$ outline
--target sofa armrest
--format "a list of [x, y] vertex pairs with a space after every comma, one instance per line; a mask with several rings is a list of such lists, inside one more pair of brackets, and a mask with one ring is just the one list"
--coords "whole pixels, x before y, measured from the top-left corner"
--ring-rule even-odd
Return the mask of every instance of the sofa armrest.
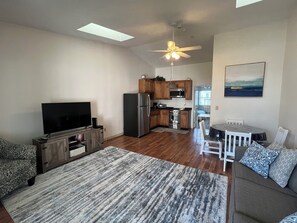
[[235, 161], [239, 161], [243, 156], [248, 147], [244, 147], [240, 146], [242, 147], [236, 147], [235, 152]]
[[17, 159], [30, 160], [34, 162], [36, 162], [36, 146], [32, 145], [16, 144], [14, 144], [2, 139], [0, 139], [0, 158], [6, 159], [10, 159], [14, 160]]

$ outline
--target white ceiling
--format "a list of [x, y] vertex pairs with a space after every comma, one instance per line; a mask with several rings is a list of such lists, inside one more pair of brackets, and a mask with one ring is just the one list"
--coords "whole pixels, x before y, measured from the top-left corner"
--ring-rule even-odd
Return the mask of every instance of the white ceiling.
[[[235, 7], [235, 0], [0, 0], [0, 21], [8, 22], [50, 31], [54, 32], [118, 45], [129, 48], [147, 62], [155, 67], [169, 66], [169, 62], [163, 58], [161, 53], [148, 52], [153, 49], [166, 49], [166, 43], [172, 36], [172, 29], [170, 26], [173, 22], [182, 21], [183, 25], [183, 29], [177, 30], [175, 37], [176, 42], [179, 47], [198, 45], [202, 46], [202, 50], [188, 52], [192, 57], [189, 59], [181, 59], [175, 65], [179, 65], [212, 61], [213, 43], [213, 36], [216, 34], [265, 23], [286, 19], [297, 5], [297, 0], [264, 0], [258, 3], [237, 9]], [[135, 38], [122, 43], [94, 36], [77, 31], [77, 29], [91, 22], [96, 23], [103, 26], [114, 29], [135, 37]]]

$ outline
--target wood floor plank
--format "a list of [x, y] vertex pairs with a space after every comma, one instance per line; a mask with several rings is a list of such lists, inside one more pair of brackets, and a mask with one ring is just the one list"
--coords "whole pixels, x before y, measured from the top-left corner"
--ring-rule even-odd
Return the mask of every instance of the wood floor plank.
[[[230, 199], [231, 175], [231, 165], [228, 164], [225, 174], [223, 171], [223, 161], [219, 160], [218, 155], [200, 154], [199, 136], [198, 139], [198, 143], [196, 142], [197, 136], [197, 130], [195, 129], [186, 134], [182, 134], [167, 132], [157, 133], [159, 132], [153, 132], [140, 138], [134, 138], [125, 136], [121, 136], [107, 141], [104, 143], [104, 147], [110, 146], [114, 146], [135, 152], [172, 162], [195, 168], [197, 168], [214, 173], [228, 176], [228, 204]], [[0, 204], [0, 223], [13, 223], [11, 218], [1, 203]]]

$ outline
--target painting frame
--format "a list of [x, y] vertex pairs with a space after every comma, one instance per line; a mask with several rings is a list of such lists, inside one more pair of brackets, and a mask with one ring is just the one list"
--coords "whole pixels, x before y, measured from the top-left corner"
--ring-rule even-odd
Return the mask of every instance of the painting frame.
[[263, 97], [264, 82], [266, 66], [266, 62], [255, 62], [253, 63], [247, 63], [243, 64], [229, 65], [225, 66], [224, 96], [227, 97]]

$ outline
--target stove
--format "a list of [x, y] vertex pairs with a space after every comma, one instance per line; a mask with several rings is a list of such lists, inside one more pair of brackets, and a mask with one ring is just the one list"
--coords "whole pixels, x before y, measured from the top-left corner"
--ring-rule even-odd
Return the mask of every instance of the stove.
[[170, 110], [169, 113], [169, 127], [174, 129], [178, 129], [182, 128], [180, 126], [180, 109], [172, 109], [174, 110]]

